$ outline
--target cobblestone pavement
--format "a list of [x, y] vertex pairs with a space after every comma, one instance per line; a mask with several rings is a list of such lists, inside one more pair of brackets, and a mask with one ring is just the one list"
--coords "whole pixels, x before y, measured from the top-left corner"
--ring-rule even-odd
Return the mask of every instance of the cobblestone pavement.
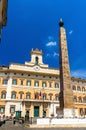
[[23, 123], [23, 125], [18, 123], [14, 124], [13, 123], [12, 121], [8, 121], [0, 127], [0, 130], [30, 130], [28, 129], [33, 130], [86, 130], [86, 128], [34, 128], [26, 127]]

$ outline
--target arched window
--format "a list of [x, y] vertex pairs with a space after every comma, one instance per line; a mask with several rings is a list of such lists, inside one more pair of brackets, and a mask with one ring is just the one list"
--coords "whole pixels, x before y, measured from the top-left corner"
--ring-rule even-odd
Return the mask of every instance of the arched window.
[[34, 93], [34, 98], [37, 99], [39, 99], [39, 93], [37, 92]]
[[49, 93], [50, 100], [52, 100], [52, 98], [53, 94], [51, 93]]
[[77, 98], [78, 97], [74, 96], [74, 102], [77, 102]]
[[32, 93], [28, 92], [26, 94], [26, 99], [30, 99], [31, 98], [31, 94]]
[[72, 90], [76, 90], [76, 86], [73, 85], [72, 88]]
[[43, 99], [46, 100], [46, 93], [43, 94]]
[[83, 102], [86, 103], [86, 95], [83, 99]]
[[81, 89], [79, 85], [77, 88], [78, 91], [81, 91]]
[[19, 93], [20, 95], [20, 99], [24, 98], [23, 97], [24, 92], [20, 91]]
[[82, 87], [82, 92], [85, 92], [85, 87]]
[[38, 59], [39, 61], [38, 57], [35, 57], [35, 63], [38, 64]]
[[2, 99], [6, 99], [6, 91], [2, 91], [1, 93], [1, 97]]
[[82, 99], [83, 98], [79, 97], [78, 98], [79, 103], [82, 103]]
[[16, 92], [14, 90], [11, 94], [11, 99], [16, 99]]

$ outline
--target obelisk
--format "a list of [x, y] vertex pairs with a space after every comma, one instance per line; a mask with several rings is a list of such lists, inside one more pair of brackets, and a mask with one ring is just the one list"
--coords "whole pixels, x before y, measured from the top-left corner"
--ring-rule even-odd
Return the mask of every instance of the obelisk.
[[68, 56], [67, 40], [66, 39], [66, 31], [64, 27], [63, 28], [64, 22], [61, 20], [60, 19], [59, 26], [60, 27], [59, 34], [59, 59], [60, 63], [59, 61], [60, 69], [60, 111], [63, 115], [63, 117], [73, 117], [73, 93], [71, 84], [70, 71]]
[[0, 0], [0, 38], [1, 40], [2, 31], [2, 27], [5, 26], [6, 26], [7, 20], [7, 10], [8, 0]]

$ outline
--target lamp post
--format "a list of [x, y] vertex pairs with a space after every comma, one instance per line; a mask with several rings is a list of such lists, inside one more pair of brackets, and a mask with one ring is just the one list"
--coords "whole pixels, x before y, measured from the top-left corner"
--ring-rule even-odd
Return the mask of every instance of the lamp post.
[[44, 114], [44, 85], [43, 88], [43, 119], [45, 115]]

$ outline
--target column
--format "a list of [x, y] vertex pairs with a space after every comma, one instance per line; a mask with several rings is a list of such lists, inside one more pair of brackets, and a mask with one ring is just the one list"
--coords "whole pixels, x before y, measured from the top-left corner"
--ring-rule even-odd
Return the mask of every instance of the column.
[[23, 102], [22, 105], [22, 116], [25, 117], [25, 112], [26, 114], [25, 109], [25, 102]]
[[34, 106], [32, 101], [31, 106], [30, 113], [30, 117], [34, 117]]
[[40, 107], [40, 117], [43, 117], [43, 104], [41, 102]]

